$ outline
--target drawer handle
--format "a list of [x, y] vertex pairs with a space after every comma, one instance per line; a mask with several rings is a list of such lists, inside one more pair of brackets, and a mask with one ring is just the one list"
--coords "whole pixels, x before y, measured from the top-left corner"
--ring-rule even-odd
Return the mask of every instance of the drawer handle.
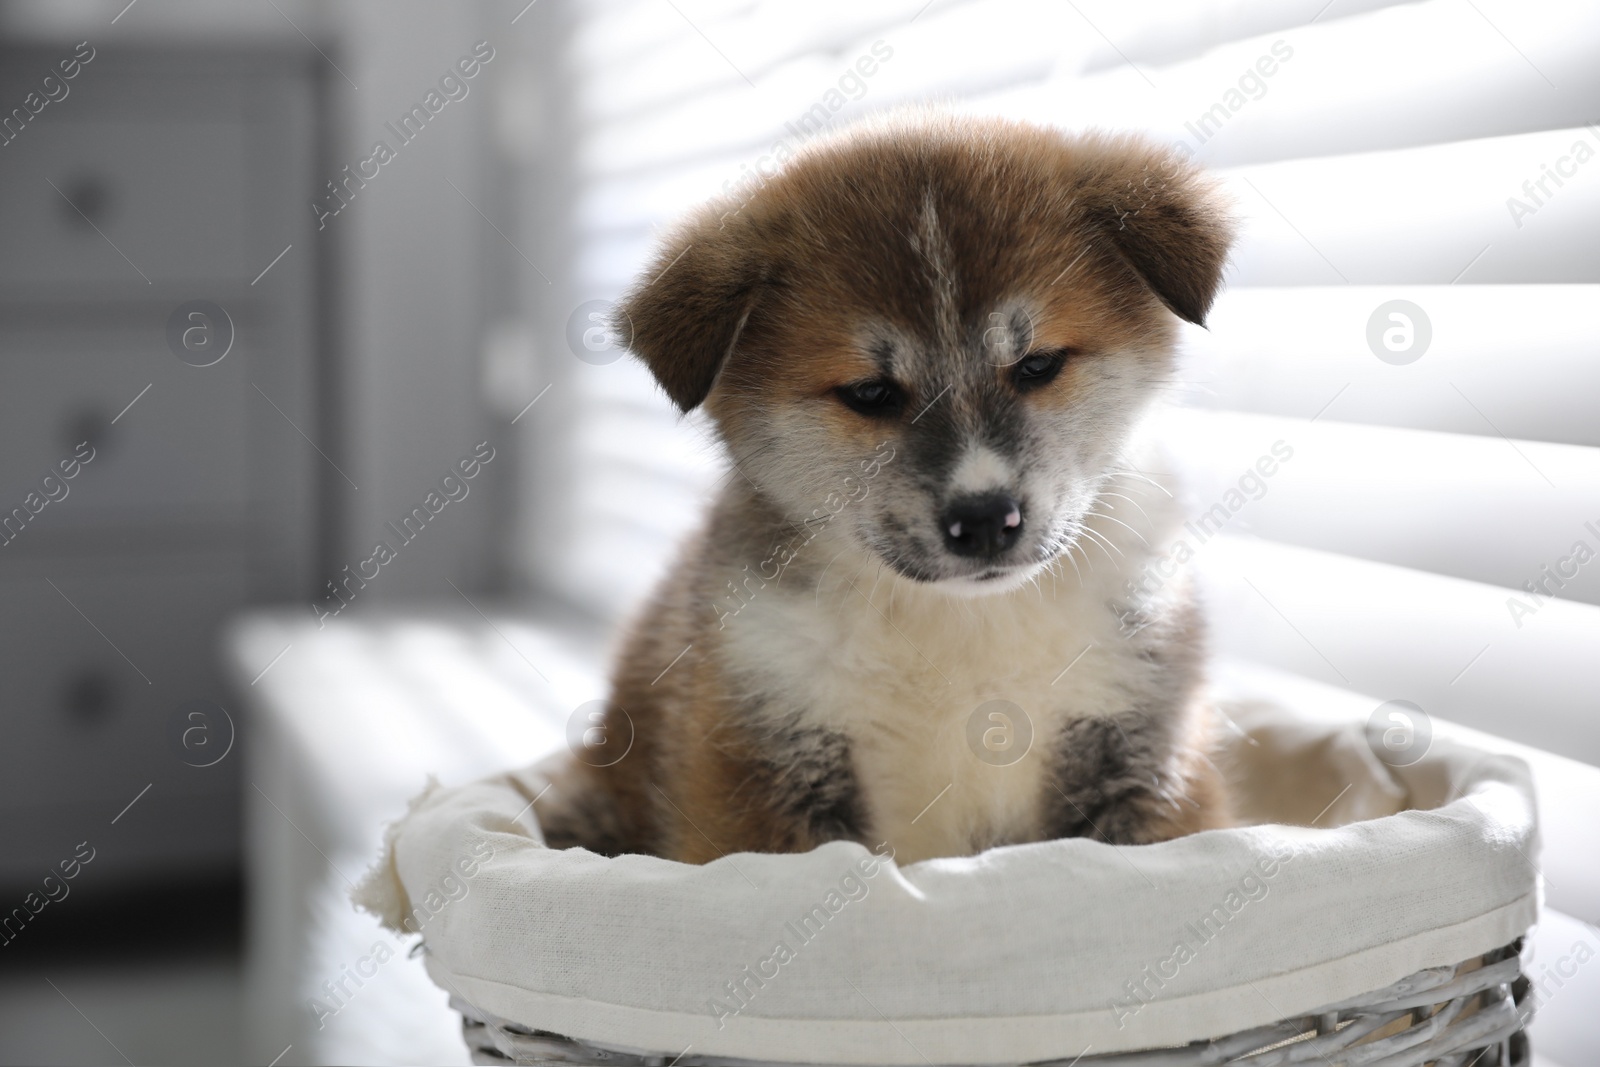
[[111, 717], [116, 701], [115, 684], [105, 671], [93, 667], [80, 669], [67, 680], [62, 695], [62, 704], [64, 712], [77, 722], [91, 726], [99, 725]]
[[69, 450], [74, 450], [87, 441], [95, 457], [105, 453], [117, 432], [113, 429], [111, 421], [104, 410], [97, 408], [84, 408], [71, 414], [62, 420], [60, 431], [61, 443]]
[[61, 187], [62, 197], [57, 200], [61, 220], [68, 225], [91, 232], [97, 227], [104, 229], [110, 218], [113, 199], [113, 193], [108, 182], [96, 175], [80, 175], [63, 182]]

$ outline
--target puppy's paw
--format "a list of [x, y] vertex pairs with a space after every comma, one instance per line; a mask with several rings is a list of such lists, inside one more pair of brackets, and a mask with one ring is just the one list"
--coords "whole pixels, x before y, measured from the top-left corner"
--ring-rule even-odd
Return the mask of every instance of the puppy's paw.
[[1224, 781], [1206, 753], [1204, 742], [1174, 740], [1174, 736], [1194, 731], [1175, 731], [1171, 723], [1140, 712], [1131, 711], [1073, 721], [1063, 732], [1051, 789], [1046, 799], [1046, 834], [1050, 837], [1088, 837], [1114, 844], [1144, 844], [1167, 840], [1203, 830], [1231, 826]]

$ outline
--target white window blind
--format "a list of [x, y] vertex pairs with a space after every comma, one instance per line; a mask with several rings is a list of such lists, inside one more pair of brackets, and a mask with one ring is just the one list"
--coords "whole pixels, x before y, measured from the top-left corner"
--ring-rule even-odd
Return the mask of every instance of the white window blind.
[[[739, 179], [805, 122], [833, 129], [880, 108], [927, 100], [1073, 128], [1132, 128], [1189, 148], [1224, 180], [1243, 221], [1242, 238], [1209, 331], [1187, 330], [1180, 410], [1167, 422], [1199, 513], [1227, 500], [1243, 474], [1279, 440], [1294, 452], [1200, 547], [1220, 652], [1369, 694], [1412, 700], [1436, 715], [1600, 764], [1600, 342], [1600, 126], [1600, 6], [1488, 0], [1114, 3], [1023, 0], [788, 4], [636, 0], [577, 5], [561, 86], [570, 99], [570, 245], [557, 289], [563, 309], [617, 296], [644, 262], [660, 225]], [[568, 357], [558, 329], [545, 347], [565, 400], [556, 401], [530, 568], [547, 584], [609, 615], [643, 597], [723, 474], [701, 422], [679, 419], [640, 365], [627, 359], [595, 366]], [[1402, 299], [1422, 310], [1409, 324], [1429, 337], [1417, 359], [1382, 348], [1383, 331], [1405, 326], [1375, 312]], [[1579, 566], [1572, 555], [1581, 541], [1598, 557]]]

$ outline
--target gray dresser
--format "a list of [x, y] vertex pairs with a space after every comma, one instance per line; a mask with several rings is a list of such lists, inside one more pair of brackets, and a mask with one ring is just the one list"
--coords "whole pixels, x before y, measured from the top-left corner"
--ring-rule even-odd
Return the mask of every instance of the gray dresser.
[[325, 478], [338, 478], [315, 448], [336, 453], [319, 374], [319, 267], [330, 259], [307, 206], [317, 186], [318, 74], [296, 53], [143, 50], [102, 44], [69, 80], [58, 67], [83, 50], [66, 43], [0, 52], [0, 112], [9, 117], [0, 151], [0, 828], [0, 886], [29, 887], [86, 840], [96, 853], [83, 878], [103, 881], [223, 873], [238, 865], [243, 722], [217, 667], [221, 624], [247, 604], [310, 600]]

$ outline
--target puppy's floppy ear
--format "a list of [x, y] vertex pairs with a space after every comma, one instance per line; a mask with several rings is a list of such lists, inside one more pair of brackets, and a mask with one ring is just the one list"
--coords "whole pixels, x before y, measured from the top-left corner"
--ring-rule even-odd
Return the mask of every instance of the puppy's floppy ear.
[[1170, 150], [1129, 138], [1104, 145], [1103, 167], [1097, 167], [1090, 189], [1084, 190], [1091, 219], [1132, 269], [1170, 310], [1185, 320], [1202, 326], [1219, 287], [1227, 255], [1236, 229], [1218, 189], [1197, 167]]
[[676, 229], [661, 245], [648, 268], [614, 310], [613, 324], [635, 355], [642, 359], [674, 404], [685, 413], [703, 402], [735, 346], [754, 305], [761, 278], [753, 241], [740, 235], [746, 227], [738, 213], [728, 213], [720, 202], [705, 207]]

